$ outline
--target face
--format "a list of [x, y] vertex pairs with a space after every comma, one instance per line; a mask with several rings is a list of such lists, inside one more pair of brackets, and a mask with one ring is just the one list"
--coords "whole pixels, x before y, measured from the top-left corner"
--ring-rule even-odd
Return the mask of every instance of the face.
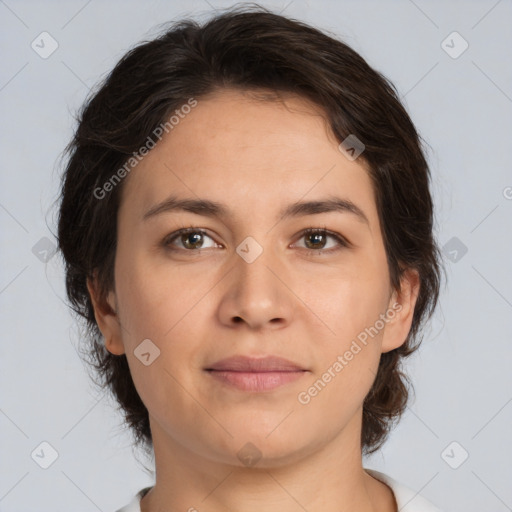
[[[152, 431], [173, 444], [208, 459], [242, 466], [247, 455], [261, 456], [261, 466], [291, 462], [360, 427], [362, 403], [376, 376], [380, 355], [404, 343], [409, 330], [416, 293], [407, 280], [401, 294], [392, 290], [372, 184], [361, 157], [351, 162], [339, 149], [319, 109], [301, 98], [286, 96], [284, 102], [259, 100], [241, 91], [225, 90], [200, 100], [133, 170], [125, 181], [118, 216], [118, 240], [115, 264], [115, 288], [107, 298], [114, 312], [108, 313], [96, 304], [96, 316], [110, 352], [127, 356], [134, 383], [150, 415]], [[241, 360], [224, 361], [239, 355]], [[180, 208], [179, 201], [190, 201]]]

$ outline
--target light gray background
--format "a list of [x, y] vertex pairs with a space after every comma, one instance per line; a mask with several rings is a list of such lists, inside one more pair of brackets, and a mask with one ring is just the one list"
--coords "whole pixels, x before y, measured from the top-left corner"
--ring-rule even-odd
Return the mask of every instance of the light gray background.
[[[385, 472], [449, 511], [512, 511], [511, 429], [512, 409], [511, 345], [512, 281], [512, 174], [511, 170], [512, 104], [512, 1], [330, 1], [278, 0], [262, 4], [337, 34], [395, 83], [418, 129], [432, 148], [429, 155], [434, 181], [438, 237], [442, 246], [455, 237], [445, 254], [449, 283], [422, 348], [407, 366], [416, 388], [416, 396], [382, 452], [365, 461], [365, 466]], [[2, 63], [0, 71], [1, 151], [0, 223], [1, 227], [0, 305], [1, 311], [1, 393], [0, 408], [1, 452], [0, 511], [112, 511], [128, 502], [140, 488], [153, 482], [134, 460], [129, 439], [112, 404], [94, 389], [76, 352], [77, 327], [66, 306], [60, 257], [51, 258], [45, 265], [32, 249], [43, 236], [53, 240], [54, 216], [51, 207], [56, 198], [61, 168], [58, 158], [70, 138], [74, 124], [72, 113], [81, 105], [88, 91], [132, 45], [155, 34], [157, 25], [188, 14], [203, 16], [233, 3], [218, 0], [156, 1], [102, 1], [39, 2], [0, 0]], [[45, 440], [58, 451], [58, 459], [47, 469], [40, 468], [30, 455]], [[446, 53], [440, 43], [455, 30], [469, 43], [469, 48], [455, 60]], [[43, 30], [49, 32], [60, 46], [45, 60], [30, 46]], [[452, 52], [461, 48], [460, 42], [447, 40]], [[465, 449], [470, 456], [455, 470], [463, 459]]]

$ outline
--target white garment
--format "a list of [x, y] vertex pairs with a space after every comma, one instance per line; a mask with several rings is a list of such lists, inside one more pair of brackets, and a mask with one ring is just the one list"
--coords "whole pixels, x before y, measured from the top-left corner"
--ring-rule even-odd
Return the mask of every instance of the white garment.
[[[367, 473], [389, 486], [393, 491], [399, 512], [443, 512], [411, 489], [407, 487], [385, 474], [375, 470], [364, 468]], [[140, 507], [140, 502], [146, 491], [150, 489], [149, 487], [141, 490], [128, 505], [127, 505], [116, 512], [141, 512]]]

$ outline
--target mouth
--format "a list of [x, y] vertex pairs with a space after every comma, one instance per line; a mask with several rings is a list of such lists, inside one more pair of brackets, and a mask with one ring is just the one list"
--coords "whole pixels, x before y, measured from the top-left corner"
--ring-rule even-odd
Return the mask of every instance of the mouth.
[[256, 358], [244, 356], [236, 356], [218, 361], [205, 369], [216, 381], [228, 386], [242, 391], [253, 392], [259, 392], [270, 391], [301, 378], [308, 370], [293, 362], [279, 357], [271, 356], [260, 358]]

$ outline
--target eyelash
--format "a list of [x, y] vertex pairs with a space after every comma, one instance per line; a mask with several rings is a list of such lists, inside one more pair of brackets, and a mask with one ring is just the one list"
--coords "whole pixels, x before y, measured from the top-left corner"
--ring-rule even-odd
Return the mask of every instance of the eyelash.
[[[348, 248], [350, 245], [346, 239], [337, 233], [329, 230], [324, 227], [320, 228], [309, 227], [305, 229], [300, 233], [299, 240], [307, 235], [320, 234], [329, 236], [335, 239], [339, 246], [337, 247], [326, 249], [304, 249], [307, 254], [311, 254], [318, 255], [326, 253], [332, 253], [338, 251], [343, 248]], [[162, 244], [168, 251], [185, 251], [191, 253], [195, 252], [199, 253], [202, 249], [184, 249], [171, 247], [172, 242], [182, 235], [194, 233], [199, 233], [213, 239], [205, 230], [191, 226], [189, 227], [180, 229], [170, 234], [164, 238]]]

